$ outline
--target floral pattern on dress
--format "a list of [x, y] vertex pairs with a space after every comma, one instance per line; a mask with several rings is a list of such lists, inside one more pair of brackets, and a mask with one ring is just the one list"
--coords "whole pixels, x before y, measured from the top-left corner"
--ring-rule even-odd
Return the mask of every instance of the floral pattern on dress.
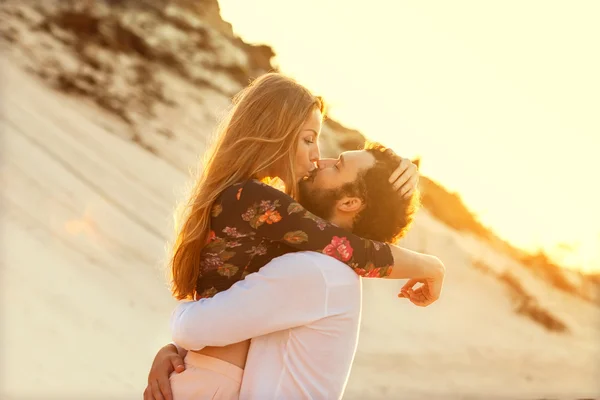
[[238, 271], [239, 269], [238, 267], [231, 264], [222, 264], [217, 270], [220, 275], [229, 278], [233, 277]]
[[308, 241], [308, 235], [304, 232], [300, 230], [296, 231], [287, 232], [286, 234], [285, 234], [283, 239], [286, 243], [294, 245], [306, 242]]
[[200, 263], [200, 265], [203, 271], [208, 272], [218, 269], [223, 263], [223, 262], [217, 253], [206, 253], [202, 259]]
[[265, 223], [272, 224], [279, 222], [282, 218], [276, 208], [280, 207], [279, 199], [274, 201], [262, 200], [259, 204], [255, 203], [250, 207], [246, 211], [242, 216], [242, 220], [249, 222], [250, 226], [255, 230]]
[[334, 236], [330, 244], [329, 244], [323, 249], [323, 253], [344, 262], [349, 261], [352, 257], [353, 251], [354, 251], [350, 243], [346, 237], [341, 237]]
[[259, 256], [265, 255], [267, 253], [267, 249], [265, 245], [261, 243], [257, 246], [252, 246], [252, 248], [251, 249], [246, 251], [246, 253], [253, 257], [258, 255]]
[[306, 211], [302, 217], [307, 218], [313, 221], [316, 225], [319, 230], [324, 231], [327, 226], [327, 222], [321, 218], [320, 218], [308, 211]]
[[216, 233], [212, 230], [211, 229], [207, 238], [206, 243], [207, 244], [213, 241], [216, 237]]
[[215, 287], [212, 287], [205, 289], [199, 294], [198, 293], [196, 297], [197, 299], [208, 298], [212, 297], [217, 293], [218, 293], [217, 289]]
[[274, 258], [289, 252], [300, 251], [316, 251], [335, 258], [346, 264], [360, 276], [369, 277], [380, 277], [389, 274], [393, 260], [389, 247], [385, 244], [360, 238], [345, 230], [330, 223], [307, 211], [303, 206], [281, 191], [263, 183], [252, 180], [233, 185], [222, 193], [211, 208], [211, 229], [201, 253], [199, 277], [196, 287], [196, 294], [203, 298], [210, 297], [219, 292], [227, 289], [236, 282], [257, 271]]
[[242, 246], [242, 243], [241, 243], [237, 241], [228, 241], [226, 244], [227, 247], [229, 248], [233, 248]]
[[368, 263], [365, 268], [354, 268], [355, 272], [360, 276], [367, 278], [379, 278], [388, 276], [391, 271], [391, 266], [379, 267], [376, 268], [372, 263]]
[[294, 202], [288, 206], [287, 211], [288, 215], [292, 215], [291, 214], [300, 212], [304, 211], [304, 207], [298, 203]]

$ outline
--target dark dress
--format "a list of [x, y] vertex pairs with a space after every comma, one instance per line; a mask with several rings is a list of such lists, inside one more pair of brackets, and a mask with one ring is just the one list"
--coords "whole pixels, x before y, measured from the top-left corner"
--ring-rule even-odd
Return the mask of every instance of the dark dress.
[[256, 180], [249, 180], [231, 186], [224, 191], [215, 202], [212, 211], [210, 236], [202, 252], [201, 273], [197, 283], [197, 298], [211, 297], [218, 292], [226, 290], [236, 282], [243, 279], [247, 274], [255, 272], [274, 258], [287, 253], [299, 251], [315, 251], [334, 257], [349, 266], [360, 276], [375, 277], [383, 277], [389, 275], [394, 260], [388, 244], [361, 238], [314, 215], [306, 210], [292, 198], [283, 192]]

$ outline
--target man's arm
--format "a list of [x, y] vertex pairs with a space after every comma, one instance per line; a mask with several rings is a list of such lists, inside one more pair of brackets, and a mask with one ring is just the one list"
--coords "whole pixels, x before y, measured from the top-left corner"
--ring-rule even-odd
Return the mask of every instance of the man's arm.
[[169, 377], [173, 372], [180, 373], [184, 371], [185, 367], [182, 354], [173, 343], [165, 345], [161, 348], [155, 357], [148, 376], [148, 383], [143, 395], [144, 400], [173, 400], [173, 397], [170, 385]]
[[197, 301], [180, 303], [173, 312], [171, 319], [171, 331], [173, 340], [180, 346], [189, 350], [198, 350], [206, 346], [224, 346], [277, 331], [307, 324], [327, 316], [327, 287], [325, 279], [321, 271], [311, 258], [301, 253], [291, 253], [275, 259], [255, 273], [248, 275], [244, 280], [237, 282], [229, 289], [210, 298]]

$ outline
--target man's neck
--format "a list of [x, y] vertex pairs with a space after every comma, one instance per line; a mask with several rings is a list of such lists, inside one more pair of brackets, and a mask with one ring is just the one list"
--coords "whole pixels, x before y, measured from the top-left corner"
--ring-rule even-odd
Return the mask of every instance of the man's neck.
[[348, 230], [351, 231], [353, 230], [353, 219], [351, 216], [347, 215], [342, 215], [338, 213], [336, 213], [330, 218], [330, 222], [337, 226]]

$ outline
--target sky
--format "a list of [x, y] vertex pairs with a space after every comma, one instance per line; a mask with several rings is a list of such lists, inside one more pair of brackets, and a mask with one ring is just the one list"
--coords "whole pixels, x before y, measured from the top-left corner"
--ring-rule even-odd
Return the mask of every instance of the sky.
[[346, 0], [305, 0], [301, 2], [274, 0], [219, 0], [223, 19], [231, 23], [235, 33], [247, 42], [271, 45], [277, 55], [274, 61], [281, 70], [326, 99], [331, 117], [391, 147], [404, 157], [422, 157], [422, 173], [457, 193], [482, 222], [506, 240], [528, 251], [542, 249], [563, 265], [588, 271], [600, 271], [600, 190], [597, 175], [600, 171], [600, 38], [600, 1], [438, 1], [419, 2], [375, 0], [357, 2]]

